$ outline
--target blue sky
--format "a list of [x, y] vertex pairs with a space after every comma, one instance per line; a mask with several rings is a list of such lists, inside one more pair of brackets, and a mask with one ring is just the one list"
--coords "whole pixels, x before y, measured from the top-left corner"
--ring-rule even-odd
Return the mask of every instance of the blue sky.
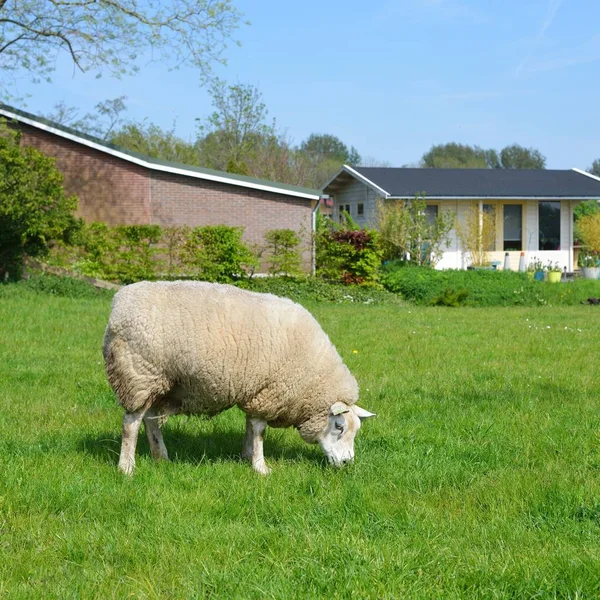
[[[538, 148], [547, 158], [548, 168], [589, 167], [594, 159], [600, 158], [600, 124], [596, 115], [600, 97], [600, 2], [593, 0], [334, 0], [287, 2], [279, 0], [237, 0], [236, 4], [252, 24], [237, 31], [242, 47], [230, 46], [226, 53], [228, 67], [216, 69], [219, 76], [231, 82], [249, 83], [258, 87], [271, 116], [296, 144], [313, 132], [334, 134], [365, 156], [397, 166], [415, 163], [433, 144], [454, 141], [499, 149], [514, 142]], [[166, 65], [149, 64], [138, 76], [121, 80], [76, 74], [67, 61], [60, 62], [51, 84], [29, 85], [21, 81], [18, 92], [32, 94], [25, 108], [37, 114], [48, 113], [60, 99], [86, 113], [99, 101], [122, 95], [128, 96], [129, 116], [137, 120], [146, 118], [166, 128], [176, 122], [177, 134], [187, 138], [194, 134], [196, 117], [204, 117], [211, 112], [210, 98], [192, 70], [169, 71]]]

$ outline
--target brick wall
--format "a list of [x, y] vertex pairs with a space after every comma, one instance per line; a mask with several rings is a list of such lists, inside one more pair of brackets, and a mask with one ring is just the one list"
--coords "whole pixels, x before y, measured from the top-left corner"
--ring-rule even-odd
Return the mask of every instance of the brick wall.
[[35, 147], [47, 155], [55, 158], [58, 169], [63, 173], [66, 194], [79, 196], [78, 215], [89, 221], [102, 221], [111, 225], [122, 224], [141, 224], [150, 222], [149, 186], [150, 182], [147, 169], [44, 131], [20, 123], [19, 127], [22, 132], [22, 145]]
[[122, 224], [138, 224], [183, 225], [194, 226], [222, 224], [245, 227], [244, 239], [251, 244], [263, 244], [265, 231], [277, 228], [289, 228], [298, 231], [303, 239], [304, 252], [303, 261], [306, 268], [310, 268], [311, 202], [307, 199], [157, 171], [145, 168], [44, 131], [19, 123], [22, 134], [22, 145], [30, 145], [55, 158], [57, 166], [64, 176], [66, 192], [79, 196], [78, 215], [89, 221], [102, 221], [111, 225]]

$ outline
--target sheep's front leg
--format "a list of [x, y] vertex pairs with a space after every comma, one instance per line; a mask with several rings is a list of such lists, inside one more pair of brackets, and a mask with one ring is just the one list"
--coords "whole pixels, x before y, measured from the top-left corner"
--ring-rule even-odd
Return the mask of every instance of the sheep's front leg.
[[143, 417], [145, 428], [152, 456], [156, 460], [169, 460], [167, 450], [164, 442], [160, 425], [160, 417], [154, 409], [150, 408]]
[[257, 418], [249, 418], [252, 438], [252, 466], [255, 471], [262, 475], [266, 475], [270, 473], [271, 469], [266, 464], [263, 452], [263, 442], [264, 434], [267, 424], [264, 420]]
[[253, 441], [254, 437], [252, 427], [252, 418], [248, 415], [246, 415], [246, 428], [243, 448], [242, 453], [242, 458], [248, 460], [252, 459], [253, 453]]
[[130, 476], [133, 472], [135, 467], [135, 453], [138, 435], [140, 426], [146, 410], [141, 410], [133, 413], [125, 413], [123, 420], [122, 443], [118, 468], [125, 474]]

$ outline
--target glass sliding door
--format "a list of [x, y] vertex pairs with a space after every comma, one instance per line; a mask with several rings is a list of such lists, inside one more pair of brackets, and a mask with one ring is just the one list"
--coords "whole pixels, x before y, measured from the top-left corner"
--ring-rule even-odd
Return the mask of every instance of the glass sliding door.
[[539, 250], [560, 250], [560, 201], [539, 201]]
[[504, 251], [520, 251], [523, 249], [522, 238], [523, 206], [520, 204], [505, 204], [503, 208], [504, 210], [503, 226], [504, 231], [503, 238], [504, 243], [503, 247]]

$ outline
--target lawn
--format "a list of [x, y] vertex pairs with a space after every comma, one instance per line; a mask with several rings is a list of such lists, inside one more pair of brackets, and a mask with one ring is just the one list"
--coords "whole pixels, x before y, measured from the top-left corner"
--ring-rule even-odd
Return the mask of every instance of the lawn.
[[153, 464], [144, 435], [140, 437], [137, 471], [131, 480], [119, 475], [116, 466], [122, 414], [105, 380], [100, 348], [110, 304], [109, 297], [68, 299], [15, 288], [0, 295], [0, 597], [27, 598], [596, 598], [600, 596], [600, 381], [597, 364], [600, 345], [600, 306], [477, 309], [419, 308], [407, 306], [314, 304], [310, 306], [362, 385], [362, 406], [378, 413], [357, 435], [355, 464], [339, 472], [325, 465], [320, 449], [304, 444], [294, 431], [269, 430], [264, 451], [274, 473], [263, 479], [240, 460], [244, 417], [236, 408], [211, 420], [172, 418], [164, 428], [172, 463]]

